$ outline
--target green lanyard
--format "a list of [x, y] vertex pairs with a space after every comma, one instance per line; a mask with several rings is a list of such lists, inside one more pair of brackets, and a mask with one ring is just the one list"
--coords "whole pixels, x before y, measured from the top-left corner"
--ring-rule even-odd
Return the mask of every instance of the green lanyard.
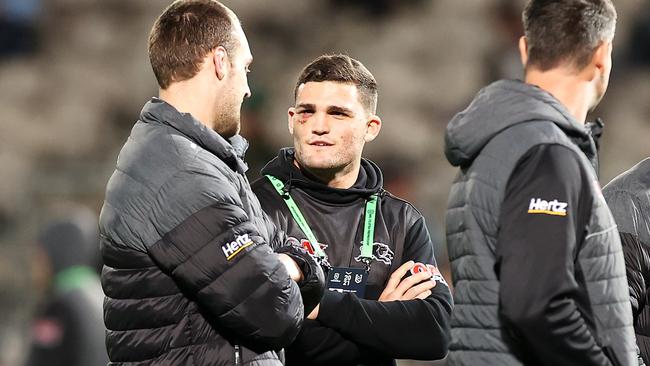
[[[283, 199], [296, 222], [307, 237], [311, 244], [317, 257], [321, 259], [327, 260], [327, 256], [322, 250], [316, 238], [297, 205], [289, 193], [284, 191], [284, 183], [272, 175], [266, 175], [275, 189]], [[376, 210], [378, 199], [378, 195], [374, 193], [367, 202], [365, 207], [363, 241], [361, 251], [361, 258], [368, 268], [373, 258], [374, 233], [376, 216]]]

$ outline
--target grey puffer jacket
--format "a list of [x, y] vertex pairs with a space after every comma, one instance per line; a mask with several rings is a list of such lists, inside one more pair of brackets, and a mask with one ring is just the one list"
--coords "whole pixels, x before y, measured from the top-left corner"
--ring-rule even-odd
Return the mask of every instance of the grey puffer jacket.
[[272, 248], [283, 243], [275, 228], [263, 213], [244, 174], [246, 167], [242, 157], [247, 145], [243, 138], [236, 136], [227, 141], [188, 114], [182, 114], [162, 100], [155, 98], [146, 104], [118, 158], [116, 169], [108, 182], [105, 200], [100, 217], [101, 250], [105, 265], [102, 275], [102, 283], [105, 294], [104, 310], [105, 324], [108, 329], [106, 342], [111, 365], [282, 365], [282, 358], [278, 351], [293, 341], [303, 321], [303, 306], [298, 286], [290, 278]]
[[581, 173], [597, 183], [589, 186], [590, 196], [594, 197], [589, 220], [572, 265], [578, 285], [586, 294], [588, 305], [582, 315], [591, 327], [596, 342], [614, 363], [616, 358], [621, 365], [632, 365], [636, 357], [622, 251], [614, 221], [599, 191], [593, 165], [597, 160], [595, 144], [587, 129], [575, 121], [561, 104], [549, 94], [538, 88], [520, 81], [498, 81], [481, 90], [469, 107], [454, 117], [447, 127], [445, 152], [451, 164], [460, 168], [450, 192], [446, 217], [446, 233], [455, 292], [454, 296], [455, 308], [452, 315], [452, 338], [448, 359], [450, 365], [522, 365], [524, 357], [531, 364], [543, 364], [544, 355], [523, 355], [518, 346], [522, 341], [504, 323], [501, 312], [499, 279], [495, 270], [497, 239], [501, 207], [508, 180], [517, 163], [531, 148], [545, 144], [556, 144], [569, 148], [579, 159]]
[[650, 290], [650, 158], [647, 158], [614, 179], [603, 188], [603, 193], [617, 223], [625, 256], [626, 268], [632, 307], [637, 343], [640, 349], [640, 355], [646, 364], [650, 364]]

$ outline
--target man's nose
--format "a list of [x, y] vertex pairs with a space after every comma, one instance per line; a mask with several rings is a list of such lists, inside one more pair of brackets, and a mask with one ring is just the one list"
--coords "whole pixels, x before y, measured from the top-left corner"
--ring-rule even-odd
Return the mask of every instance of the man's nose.
[[326, 114], [324, 113], [317, 113], [313, 116], [312, 133], [319, 135], [325, 134], [329, 132], [329, 122]]
[[251, 91], [249, 86], [248, 83], [246, 83], [245, 92], [244, 98], [249, 98], [251, 95]]

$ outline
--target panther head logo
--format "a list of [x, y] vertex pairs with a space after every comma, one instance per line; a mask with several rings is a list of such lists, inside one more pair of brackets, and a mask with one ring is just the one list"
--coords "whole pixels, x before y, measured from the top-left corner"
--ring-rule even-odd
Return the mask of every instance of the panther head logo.
[[[390, 265], [394, 258], [394, 254], [388, 245], [378, 242], [374, 242], [373, 249], [373, 259], [381, 262], [385, 264]], [[361, 254], [354, 258], [357, 262], [361, 262]]]

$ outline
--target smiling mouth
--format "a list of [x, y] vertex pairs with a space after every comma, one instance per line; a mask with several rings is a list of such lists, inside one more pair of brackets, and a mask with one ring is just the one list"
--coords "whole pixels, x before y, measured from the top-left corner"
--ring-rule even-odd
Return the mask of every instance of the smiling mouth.
[[308, 144], [312, 146], [325, 147], [332, 146], [333, 144], [321, 141], [315, 141], [317, 142], [312, 142]]

